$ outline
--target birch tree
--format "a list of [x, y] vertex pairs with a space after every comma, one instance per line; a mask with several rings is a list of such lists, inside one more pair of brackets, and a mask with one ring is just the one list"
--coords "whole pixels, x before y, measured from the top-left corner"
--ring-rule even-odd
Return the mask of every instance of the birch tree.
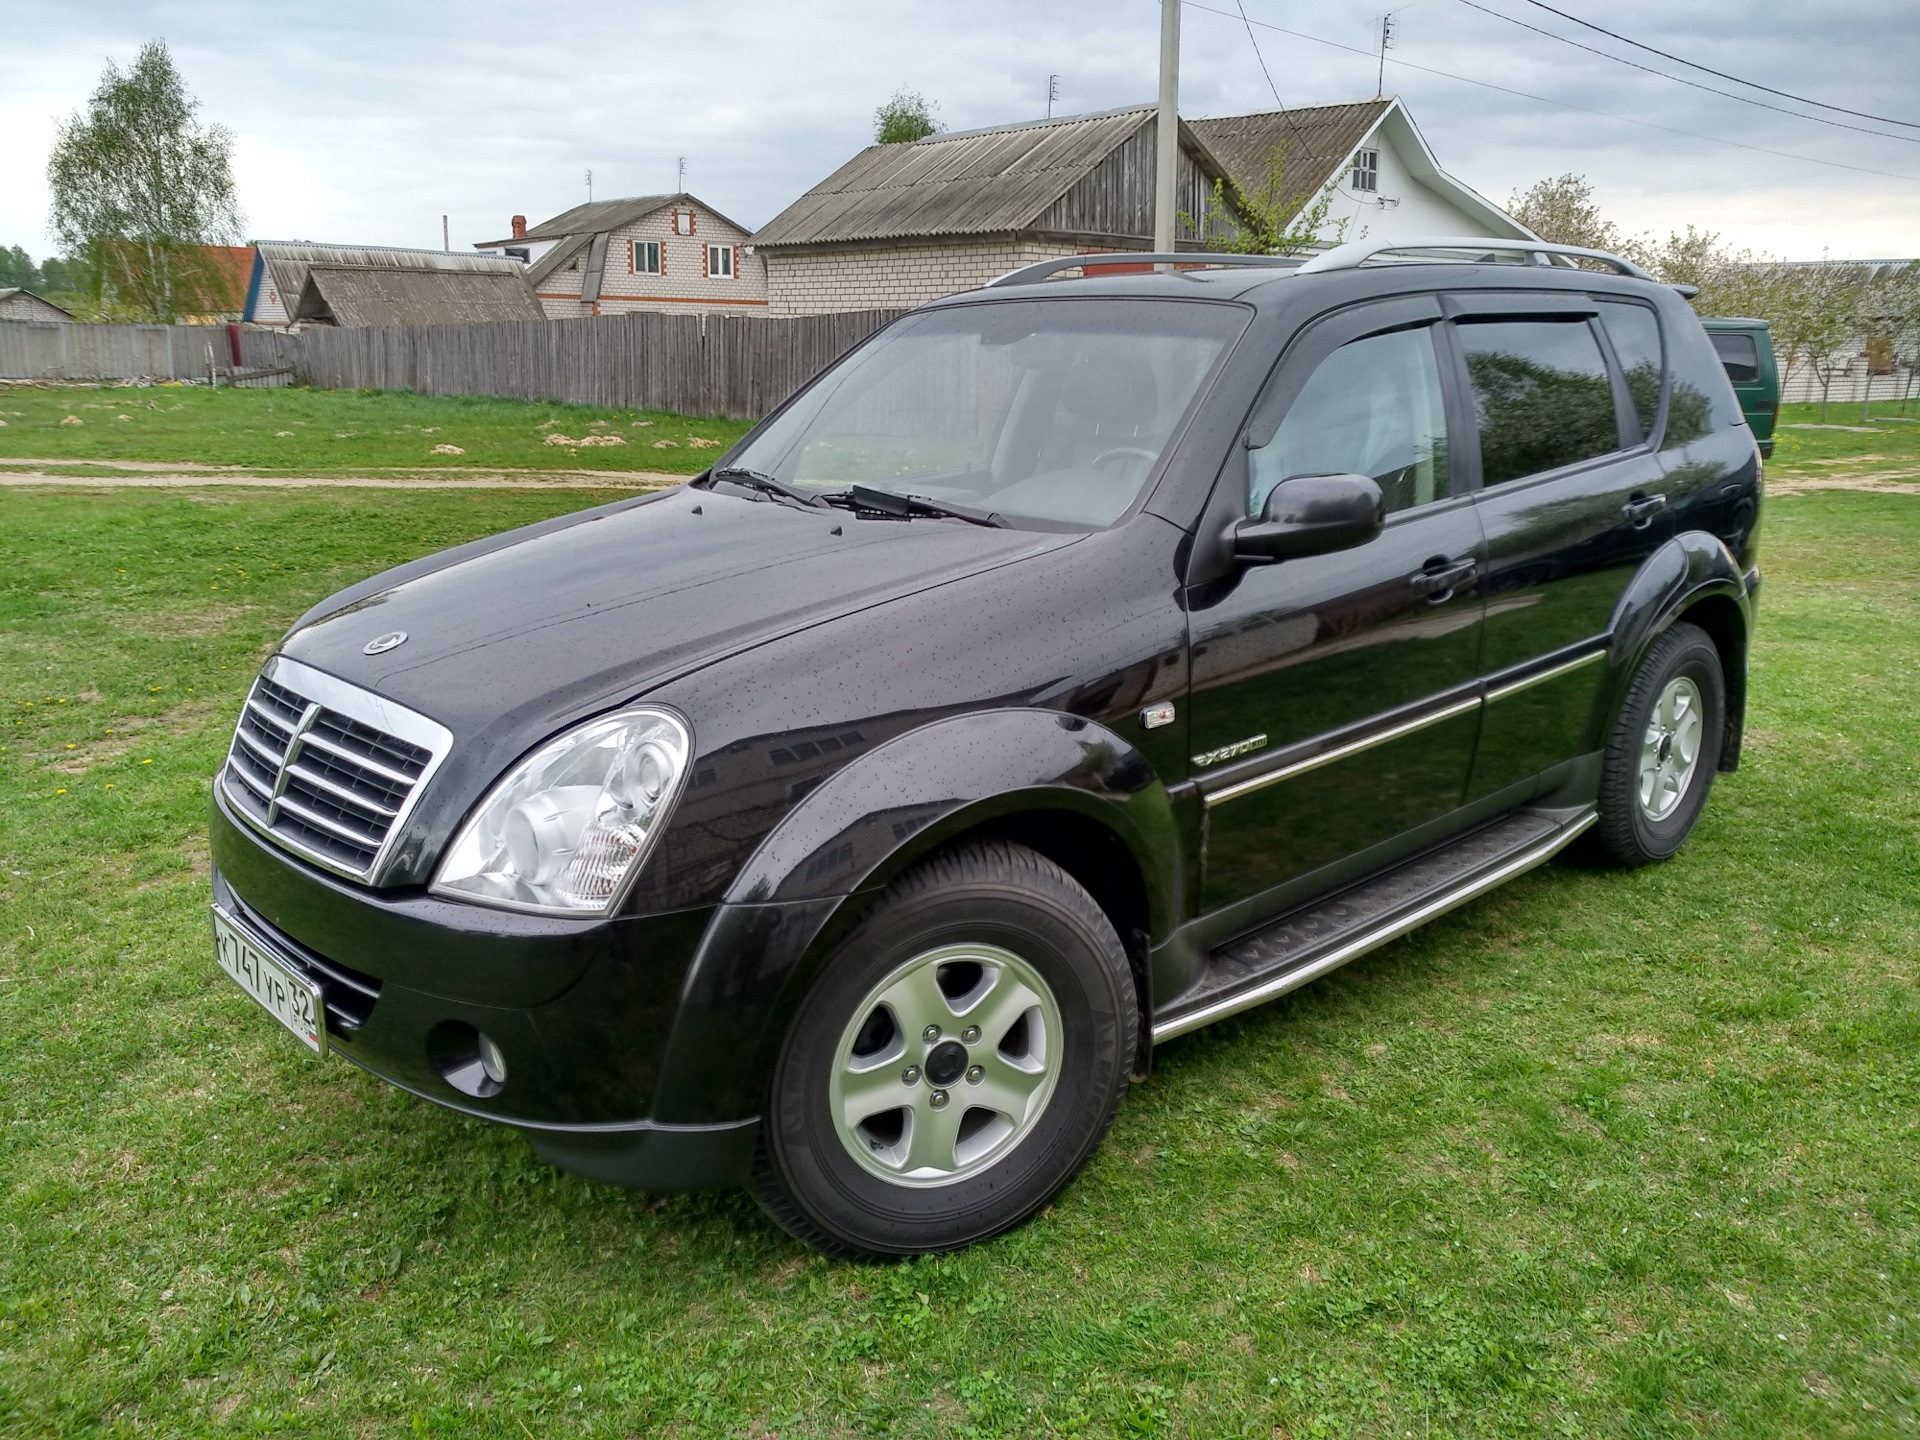
[[225, 127], [197, 122], [198, 102], [190, 94], [163, 41], [144, 44], [129, 70], [109, 61], [84, 113], [77, 113], [60, 127], [48, 164], [53, 232], [71, 254], [88, 261], [98, 292], [94, 298], [108, 311], [167, 323], [196, 307], [208, 290], [213, 267], [197, 247], [236, 243], [242, 225], [231, 168], [233, 136]]

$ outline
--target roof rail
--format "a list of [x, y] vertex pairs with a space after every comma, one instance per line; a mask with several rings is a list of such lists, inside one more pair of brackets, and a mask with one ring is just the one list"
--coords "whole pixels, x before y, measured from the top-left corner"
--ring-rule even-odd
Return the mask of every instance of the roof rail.
[[[1603, 262], [1622, 275], [1652, 281], [1656, 278], [1630, 261], [1604, 251], [1540, 241], [1477, 237], [1419, 237], [1393, 240], [1365, 240], [1346, 243], [1315, 256], [1300, 267], [1299, 274], [1356, 268], [1378, 255], [1436, 251], [1451, 252], [1502, 252], [1523, 254], [1530, 265], [1551, 266], [1555, 257], [1590, 259]], [[1474, 263], [1472, 259], [1453, 263]]]
[[1085, 266], [1128, 265], [1171, 265], [1191, 268], [1207, 266], [1271, 268], [1292, 268], [1301, 265], [1301, 257], [1201, 252], [1166, 253], [1118, 252], [1074, 255], [1035, 263], [1004, 274], [988, 282], [986, 288], [1036, 283], [1061, 271]]

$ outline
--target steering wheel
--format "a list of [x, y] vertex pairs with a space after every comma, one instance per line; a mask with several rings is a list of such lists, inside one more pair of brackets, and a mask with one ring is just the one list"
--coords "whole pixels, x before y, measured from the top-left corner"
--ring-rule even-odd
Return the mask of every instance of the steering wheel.
[[1098, 456], [1091, 462], [1092, 468], [1098, 468], [1116, 457], [1138, 457], [1152, 464], [1159, 458], [1158, 452], [1141, 447], [1124, 446], [1111, 449]]

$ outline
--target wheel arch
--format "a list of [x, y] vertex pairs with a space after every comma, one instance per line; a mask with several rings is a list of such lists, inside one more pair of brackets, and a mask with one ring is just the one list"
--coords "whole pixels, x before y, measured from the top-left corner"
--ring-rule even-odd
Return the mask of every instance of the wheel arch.
[[1595, 715], [1593, 743], [1604, 744], [1631, 682], [1649, 648], [1660, 635], [1681, 621], [1696, 624], [1711, 637], [1719, 653], [1726, 685], [1726, 705], [1719, 770], [1737, 769], [1744, 723], [1747, 653], [1752, 625], [1752, 605], [1738, 562], [1722, 540], [1706, 532], [1686, 531], [1665, 543], [1644, 563], [1616, 607], [1610, 626], [1608, 674]]
[[1144, 965], [1152, 940], [1171, 930], [1182, 862], [1171, 802], [1144, 755], [1105, 727], [1080, 717], [1039, 710], [998, 710], [948, 718], [898, 736], [840, 770], [784, 818], [743, 867], [709, 926], [683, 984], [654, 1091], [653, 1119], [678, 1123], [715, 1123], [756, 1114], [789, 1017], [825, 959], [899, 874], [938, 851], [982, 839], [1006, 839], [1033, 847], [1080, 882], [1114, 923], [1132, 963], [1142, 1013], [1151, 1009]]

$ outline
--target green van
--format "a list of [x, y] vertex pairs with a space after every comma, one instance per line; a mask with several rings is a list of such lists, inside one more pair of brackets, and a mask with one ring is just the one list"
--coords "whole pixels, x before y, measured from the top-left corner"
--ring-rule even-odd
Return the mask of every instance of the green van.
[[1780, 382], [1768, 320], [1737, 318], [1705, 318], [1701, 321], [1735, 389], [1746, 421], [1756, 438], [1762, 457], [1771, 457], [1774, 447], [1773, 435], [1780, 401]]

